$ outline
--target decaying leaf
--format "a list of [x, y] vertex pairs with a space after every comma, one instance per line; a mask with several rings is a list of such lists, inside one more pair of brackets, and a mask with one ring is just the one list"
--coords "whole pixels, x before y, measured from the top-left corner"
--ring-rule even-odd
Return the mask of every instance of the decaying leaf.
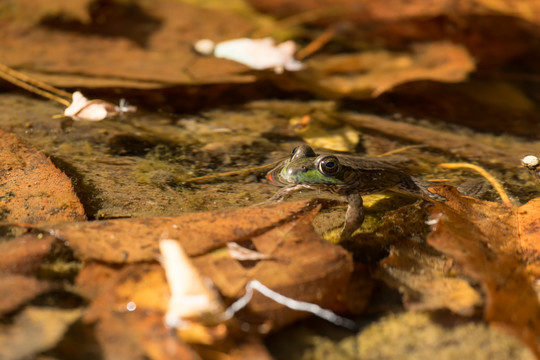
[[[274, 291], [293, 299], [317, 304], [323, 307], [331, 307], [344, 289], [352, 270], [352, 263], [350, 255], [340, 247], [325, 241], [315, 232], [311, 224], [312, 218], [317, 210], [315, 209], [294, 221], [275, 228], [258, 236], [252, 237], [250, 241], [258, 252], [271, 255], [272, 260], [258, 261], [252, 266], [244, 267], [241, 262], [225, 254], [217, 252], [192, 259], [195, 265], [203, 275], [211, 279], [224, 297], [234, 299], [242, 295], [246, 284], [253, 278]], [[241, 318], [249, 322], [251, 317], [268, 321], [273, 329], [281, 327], [295, 320], [306, 316], [306, 313], [291, 310], [256, 292], [248, 307], [250, 315], [240, 314]]]
[[8, 360], [13, 360], [27, 358], [34, 358], [37, 354], [54, 346], [62, 337], [64, 333], [70, 325], [80, 318], [82, 311], [81, 309], [64, 310], [50, 308], [28, 307], [16, 317], [14, 324], [0, 326], [0, 358]]
[[[213, 234], [215, 241], [214, 247], [198, 248], [193, 244], [203, 240], [197, 236], [189, 237], [189, 231], [185, 231], [178, 242], [191, 251], [191, 261], [195, 267], [196, 278], [208, 279], [227, 302], [232, 302], [243, 294], [245, 285], [251, 280], [256, 280], [285, 296], [325, 307], [334, 304], [349, 278], [352, 268], [352, 257], [340, 247], [322, 240], [310, 223], [320, 207], [310, 200], [296, 203], [281, 204], [276, 207], [239, 209], [230, 211], [239, 223], [241, 214], [244, 221], [258, 223], [254, 217], [264, 218], [258, 230], [246, 227], [233, 230], [224, 230], [224, 236], [231, 241], [237, 241], [272, 257], [264, 260], [255, 259], [251, 265], [245, 266], [244, 261], [231, 257], [226, 249], [226, 241], [220, 239], [217, 232]], [[185, 279], [175, 273], [174, 266], [166, 266], [168, 274], [166, 280], [165, 271], [157, 264], [131, 264], [118, 269], [99, 264], [90, 263], [79, 273], [76, 283], [81, 292], [93, 300], [84, 318], [86, 322], [97, 322], [98, 339], [110, 356], [136, 356], [156, 350], [158, 341], [175, 341], [166, 335], [167, 324], [176, 326], [164, 316], [171, 313], [171, 306], [180, 306], [183, 300], [180, 295], [179, 304], [169, 302], [177, 291], [174, 276], [184, 283]], [[180, 327], [178, 333], [180, 338], [189, 343], [210, 344], [216, 353], [225, 353], [230, 346], [241, 348], [248, 352], [258, 348], [254, 338], [233, 335], [238, 331], [227, 332], [224, 324], [216, 325], [215, 321], [220, 318], [219, 313], [212, 319], [201, 313], [198, 319], [191, 314], [184, 318], [195, 324], [188, 333]], [[249, 303], [246, 311], [241, 311], [236, 319], [256, 327], [263, 323], [265, 331], [281, 327], [309, 314], [289, 309], [257, 293]], [[205, 215], [206, 220], [215, 225], [225, 213]], [[155, 333], [156, 341], [136, 342], [137, 338], [147, 337], [150, 330]], [[208, 223], [200, 220], [198, 232], [201, 236]], [[158, 229], [155, 236], [159, 240], [161, 233]], [[237, 329], [237, 320], [230, 324]], [[264, 209], [267, 216], [257, 212]], [[196, 300], [183, 296], [189, 301]], [[173, 237], [169, 231], [167, 238]]]
[[445, 82], [459, 82], [465, 80], [468, 74], [475, 69], [474, 61], [468, 52], [463, 46], [446, 42], [420, 44], [413, 47], [411, 53], [392, 53], [385, 50], [374, 51], [352, 54], [336, 55], [327, 57], [319, 56], [307, 62], [309, 71], [298, 74], [306, 83], [311, 90], [317, 91], [331, 97], [375, 97], [387, 91], [400, 84], [412, 81], [429, 80]]
[[[212, 36], [217, 41], [246, 36], [253, 26], [248, 20], [228, 11], [215, 11], [198, 6], [171, 0], [161, 0], [148, 3], [144, 1], [114, 1], [106, 2], [80, 0], [78, 7], [66, 6], [65, 1], [50, 1], [37, 7], [27, 1], [17, 6], [22, 22], [18, 18], [4, 19], [0, 31], [5, 41], [0, 52], [3, 63], [38, 79], [59, 87], [98, 87], [159, 88], [182, 83], [239, 82], [254, 81], [254, 76], [241, 74], [246, 68], [242, 65], [219, 59], [201, 57], [192, 51], [192, 44], [200, 39]], [[36, 24], [27, 25], [27, 12], [31, 12]], [[85, 8], [87, 12], [83, 15], [80, 10]]]
[[[492, 324], [506, 329], [522, 340], [539, 356], [540, 350], [540, 302], [528, 278], [526, 270], [519, 256], [520, 250], [520, 241], [518, 235], [516, 210], [506, 206], [470, 198], [461, 197], [455, 188], [438, 186], [436, 192], [448, 199], [445, 203], [437, 203], [431, 210], [433, 217], [437, 222], [427, 240], [430, 244], [453, 259], [461, 272], [480, 284], [486, 297], [486, 304], [484, 312], [485, 319]], [[536, 232], [533, 236], [540, 237], [540, 233]]]
[[476, 307], [482, 304], [482, 298], [465, 279], [449, 275], [446, 271], [446, 259], [435, 252], [426, 245], [415, 243], [409, 240], [394, 244], [389, 256], [381, 261], [378, 276], [398, 288], [404, 295], [404, 304], [408, 309], [419, 311], [447, 309], [462, 316], [473, 316]]
[[45, 222], [51, 223], [86, 219], [82, 205], [75, 194], [70, 180], [67, 176], [54, 166], [50, 160], [42, 153], [18, 140], [14, 135], [6, 133], [0, 130], [0, 162], [2, 166], [0, 173], [0, 190], [3, 195], [0, 199], [0, 210], [4, 221], [32, 223]]
[[244, 240], [257, 235], [285, 221], [290, 221], [297, 216], [318, 206], [316, 201], [300, 201], [268, 206], [243, 208], [227, 211], [207, 213], [192, 213], [180, 215], [176, 217], [163, 217], [132, 219], [124, 219], [101, 221], [57, 224], [46, 228], [56, 237], [66, 241], [77, 257], [83, 260], [97, 260], [115, 263], [124, 263], [155, 260], [159, 254], [158, 241], [162, 233], [166, 233], [171, 238], [178, 239], [189, 256], [201, 255], [213, 249], [223, 247], [227, 242]]

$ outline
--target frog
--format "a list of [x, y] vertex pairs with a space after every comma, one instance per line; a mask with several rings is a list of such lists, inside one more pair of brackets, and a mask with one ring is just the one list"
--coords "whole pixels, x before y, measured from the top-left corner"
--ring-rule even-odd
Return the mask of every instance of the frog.
[[294, 148], [289, 158], [283, 161], [267, 173], [266, 177], [272, 184], [283, 187], [270, 198], [270, 202], [279, 202], [302, 190], [317, 190], [339, 195], [345, 199], [348, 204], [345, 217], [345, 221], [339, 236], [339, 241], [348, 240], [364, 221], [363, 196], [388, 190], [409, 194], [429, 200], [433, 199], [437, 200], [441, 197], [427, 190], [434, 184], [426, 180], [409, 175], [394, 165], [379, 159], [345, 154], [323, 153], [317, 154], [309, 145], [305, 144]]

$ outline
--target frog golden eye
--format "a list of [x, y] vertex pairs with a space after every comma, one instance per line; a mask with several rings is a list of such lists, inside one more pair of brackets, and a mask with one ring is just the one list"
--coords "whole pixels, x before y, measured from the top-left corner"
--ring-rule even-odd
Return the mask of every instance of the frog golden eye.
[[339, 170], [340, 168], [340, 164], [338, 159], [334, 156], [327, 156], [322, 158], [321, 158], [318, 163], [318, 168], [321, 173], [325, 175], [332, 175], [336, 174]]

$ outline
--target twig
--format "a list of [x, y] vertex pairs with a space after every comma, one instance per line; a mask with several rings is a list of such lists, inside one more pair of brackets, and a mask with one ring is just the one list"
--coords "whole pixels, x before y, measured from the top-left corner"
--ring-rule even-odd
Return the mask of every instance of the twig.
[[244, 308], [250, 301], [253, 295], [253, 290], [257, 290], [263, 295], [274, 301], [291, 309], [301, 311], [309, 312], [338, 326], [344, 327], [348, 329], [353, 330], [357, 328], [357, 324], [351, 320], [338, 315], [329, 310], [321, 308], [320, 306], [312, 303], [300, 301], [289, 298], [270, 289], [257, 280], [252, 280], [245, 285], [246, 293], [229, 307], [221, 316], [222, 320], [225, 321], [233, 317], [235, 313]]
[[13, 84], [34, 93], [44, 97], [58, 102], [66, 106], [70, 106], [71, 102], [64, 98], [71, 98], [71, 94], [62, 90], [58, 89], [40, 81], [31, 78], [24, 74], [10, 68], [0, 63], [0, 77]]
[[418, 144], [416, 145], [410, 145], [406, 146], [396, 149], [386, 152], [382, 154], [377, 155], [377, 157], [384, 157], [396, 154], [397, 153], [405, 151], [410, 149], [417, 148], [427, 147], [427, 145], [422, 144]]
[[311, 55], [320, 49], [332, 39], [336, 35], [336, 30], [334, 26], [330, 26], [320, 35], [302, 49], [296, 53], [295, 58], [300, 61]]
[[467, 163], [442, 163], [437, 166], [444, 168], [450, 169], [465, 168], [471, 169], [478, 172], [480, 174], [488, 181], [490, 182], [497, 192], [501, 198], [503, 204], [509, 207], [513, 207], [514, 205], [510, 199], [500, 183], [490, 174], [484, 169], [479, 166], [473, 164]]

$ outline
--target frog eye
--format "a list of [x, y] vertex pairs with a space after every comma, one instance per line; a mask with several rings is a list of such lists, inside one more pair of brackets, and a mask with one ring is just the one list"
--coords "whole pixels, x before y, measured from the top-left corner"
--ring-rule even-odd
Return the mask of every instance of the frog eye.
[[294, 147], [291, 152], [291, 156], [294, 156], [297, 151], [299, 147], [297, 146], [298, 147]]
[[334, 156], [324, 156], [326, 157], [321, 158], [318, 163], [318, 168], [321, 173], [325, 175], [333, 175], [337, 173], [338, 172], [340, 168], [340, 164], [338, 159]]

